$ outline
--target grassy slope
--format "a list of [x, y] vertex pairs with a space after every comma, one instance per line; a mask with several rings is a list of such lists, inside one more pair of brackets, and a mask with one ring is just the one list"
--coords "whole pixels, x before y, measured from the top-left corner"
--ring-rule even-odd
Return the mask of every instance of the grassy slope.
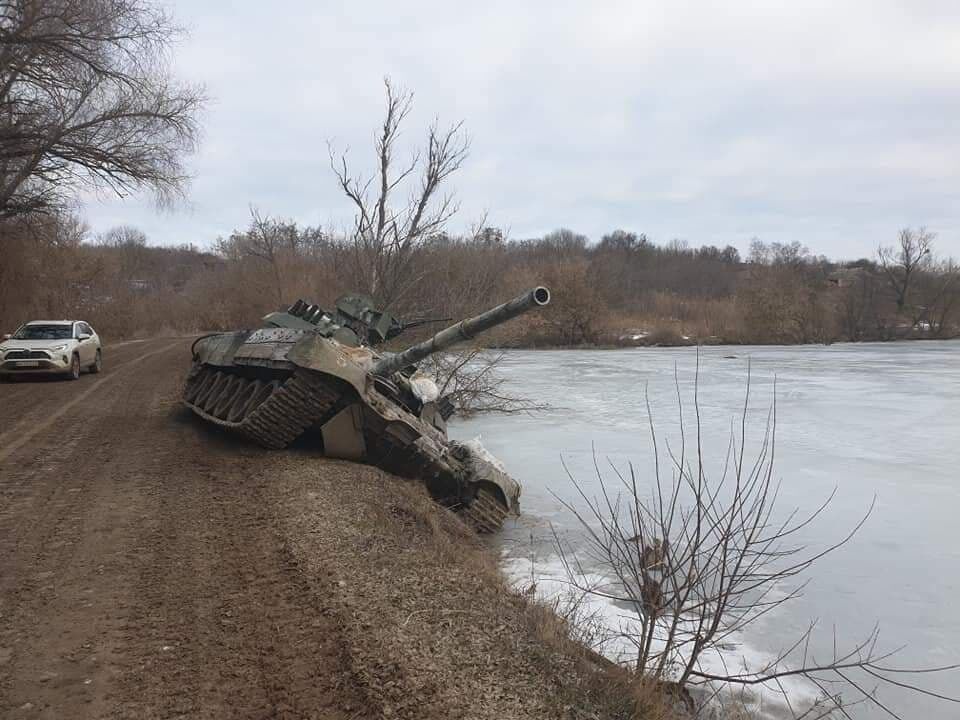
[[435, 718], [575, 718], [630, 717], [622, 692], [610, 692], [615, 681], [597, 670], [565, 637], [562, 623], [548, 612], [509, 591], [497, 569], [494, 557], [454, 515], [437, 507], [416, 483], [402, 481], [370, 467], [284, 455], [268, 470], [278, 478], [275, 486], [294, 558], [316, 583], [315, 592], [332, 594], [329, 601], [343, 625], [351, 674], [367, 705], [358, 709], [358, 717]]

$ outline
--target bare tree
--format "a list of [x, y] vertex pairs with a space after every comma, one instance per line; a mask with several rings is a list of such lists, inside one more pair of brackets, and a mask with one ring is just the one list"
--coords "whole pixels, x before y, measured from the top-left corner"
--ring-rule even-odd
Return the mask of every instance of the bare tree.
[[867, 313], [876, 306], [876, 289], [877, 281], [874, 274], [867, 268], [860, 268], [849, 274], [849, 281], [841, 288], [839, 309], [841, 326], [848, 340], [855, 342], [862, 339], [866, 327]]
[[199, 88], [175, 82], [169, 70], [166, 52], [178, 32], [168, 16], [149, 0], [5, 0], [0, 3], [0, 219], [63, 207], [79, 188], [110, 190], [122, 196], [139, 189], [151, 189], [162, 202], [181, 194], [187, 179], [182, 157], [193, 149], [198, 133], [196, 118], [205, 98]]
[[906, 228], [900, 231], [897, 246], [880, 246], [877, 253], [880, 264], [896, 297], [897, 309], [902, 312], [907, 307], [913, 280], [917, 272], [932, 261], [932, 244], [936, 235], [922, 227], [917, 230]]
[[[356, 275], [362, 289], [386, 308], [401, 299], [422, 277], [415, 272], [412, 261], [427, 239], [442, 232], [447, 222], [459, 208], [452, 195], [440, 193], [444, 182], [460, 168], [467, 155], [469, 143], [460, 122], [442, 130], [435, 124], [429, 128], [425, 150], [416, 151], [408, 162], [398, 167], [395, 157], [402, 124], [412, 108], [413, 93], [395, 86], [385, 78], [386, 114], [375, 144], [377, 168], [374, 174], [368, 178], [353, 175], [348, 165], [346, 153], [337, 154], [330, 148], [331, 166], [343, 191], [355, 207], [356, 215], [351, 235]], [[416, 176], [420, 181], [398, 205], [395, 201]]]
[[951, 319], [960, 303], [960, 269], [951, 258], [931, 265], [930, 272], [925, 273], [920, 282], [921, 304], [916, 315], [919, 321], [926, 323], [929, 330], [934, 337], [943, 337], [948, 333]]
[[284, 295], [288, 290], [283, 266], [285, 259], [296, 258], [305, 247], [314, 244], [321, 233], [318, 229], [308, 229], [306, 233], [302, 234], [296, 223], [263, 215], [256, 207], [250, 207], [251, 220], [247, 230], [243, 232], [234, 232], [228, 240], [219, 239], [216, 244], [217, 251], [223, 256], [237, 259], [244, 258], [253, 258], [269, 266], [272, 277], [275, 299], [278, 304], [282, 304], [285, 299]]
[[138, 228], [128, 225], [121, 225], [110, 229], [97, 238], [97, 244], [110, 247], [145, 247], [148, 239], [146, 234]]
[[468, 347], [457, 352], [432, 355], [422, 364], [422, 369], [434, 378], [441, 395], [450, 399], [459, 415], [467, 416], [483, 412], [514, 413], [544, 411], [548, 408], [548, 404], [515, 395], [507, 389], [505, 380], [498, 371], [504, 358], [504, 354], [477, 347]]
[[[776, 506], [779, 488], [773, 472], [776, 440], [776, 403], [770, 410], [757, 457], [748, 460], [746, 441], [750, 375], [738, 428], [732, 433], [719, 478], [711, 477], [704, 455], [697, 390], [692, 399], [696, 422], [689, 441], [682, 423], [684, 409], [677, 381], [678, 410], [681, 418], [680, 448], [665, 446], [657, 435], [648, 403], [653, 461], [652, 488], [645, 487], [631, 464], [624, 473], [611, 464], [613, 479], [607, 481], [596, 463], [600, 498], [587, 496], [584, 486], [574, 481], [582, 503], [563, 502], [578, 518], [586, 536], [588, 559], [570, 552], [557, 533], [554, 540], [567, 570], [568, 583], [577, 593], [608, 599], [635, 608], [637, 621], [621, 625], [614, 634], [633, 648], [632, 670], [639, 680], [660, 682], [676, 691], [690, 685], [701, 685], [708, 694], [735, 687], [767, 687], [791, 704], [783, 682], [799, 676], [814, 684], [822, 694], [812, 707], [790, 709], [796, 717], [824, 717], [835, 710], [842, 714], [850, 702], [867, 702], [897, 718], [873, 693], [873, 683], [888, 683], [936, 697], [943, 697], [903, 679], [915, 669], [891, 667], [891, 652], [878, 649], [878, 629], [844, 649], [835, 640], [828, 657], [816, 657], [811, 648], [815, 622], [761, 667], [728, 667], [722, 649], [757, 621], [800, 596], [808, 581], [802, 576], [822, 558], [845, 545], [864, 523], [870, 511], [843, 537], [823, 549], [811, 550], [800, 541], [801, 533], [829, 507], [833, 494], [806, 516], [797, 509], [781, 513]], [[953, 666], [922, 670], [926, 672], [953, 670]], [[597, 565], [608, 580], [597, 580]], [[840, 700], [840, 688], [845, 690], [847, 701]], [[850, 700], [850, 690], [860, 698]]]

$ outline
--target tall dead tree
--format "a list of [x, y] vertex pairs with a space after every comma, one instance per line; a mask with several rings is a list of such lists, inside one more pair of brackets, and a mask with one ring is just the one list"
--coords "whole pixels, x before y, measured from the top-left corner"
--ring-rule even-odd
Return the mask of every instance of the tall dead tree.
[[180, 195], [188, 178], [182, 160], [194, 147], [198, 132], [197, 117], [204, 100], [201, 89], [177, 82], [171, 75], [166, 51], [179, 32], [167, 15], [150, 0], [0, 0], [0, 218], [17, 217], [64, 207], [78, 190], [89, 189], [112, 191], [122, 196], [137, 190], [152, 190], [162, 202]]
[[440, 193], [444, 182], [460, 168], [467, 155], [469, 143], [461, 122], [441, 130], [436, 123], [429, 128], [425, 148], [415, 151], [407, 163], [397, 167], [395, 158], [402, 124], [412, 109], [413, 93], [395, 86], [389, 79], [385, 79], [386, 113], [375, 143], [376, 171], [369, 177], [353, 174], [348, 165], [346, 153], [337, 154], [330, 148], [331, 166], [343, 191], [355, 207], [356, 214], [351, 236], [357, 282], [384, 307], [397, 303], [419, 281], [412, 261], [429, 238], [442, 232], [447, 222], [459, 208], [452, 194]]
[[898, 311], [903, 311], [908, 304], [910, 290], [916, 273], [932, 261], [932, 244], [936, 235], [922, 227], [917, 230], [906, 228], [900, 231], [897, 247], [882, 246], [878, 247], [878, 260], [895, 294]]

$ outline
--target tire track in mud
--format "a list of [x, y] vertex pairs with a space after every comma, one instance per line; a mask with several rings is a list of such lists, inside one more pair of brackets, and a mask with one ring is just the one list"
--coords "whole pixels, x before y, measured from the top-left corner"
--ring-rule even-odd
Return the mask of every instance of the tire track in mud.
[[14, 428], [0, 436], [0, 442], [8, 435], [14, 437], [4, 445], [0, 445], [0, 463], [4, 462], [7, 458], [38, 435], [49, 428], [56, 422], [77, 405], [87, 399], [104, 385], [116, 379], [118, 374], [140, 363], [156, 354], [165, 352], [181, 344], [177, 342], [160, 349], [139, 356], [123, 364], [117, 368], [109, 375], [97, 380], [78, 395], [68, 401], [46, 417], [42, 422], [33, 424], [30, 430], [21, 432], [16, 431], [24, 422], [20, 423]]
[[[39, 405], [62, 400], [64, 396], [73, 397], [88, 381], [88, 375], [83, 375], [78, 383], [54, 375], [41, 375], [28, 378], [19, 378], [0, 384], [0, 401], [2, 405], [22, 415], [28, 414]], [[107, 376], [120, 367], [126, 359], [133, 357], [144, 343], [154, 343], [157, 341], [136, 340], [112, 344], [104, 347], [104, 368], [100, 377]], [[1, 431], [0, 436], [10, 429], [9, 425]]]
[[[145, 646], [164, 649], [141, 658], [125, 681], [126, 696], [135, 699], [121, 716], [131, 718], [171, 716], [253, 718], [346, 718], [367, 716], [346, 664], [339, 618], [321, 602], [277, 527], [274, 504], [269, 496], [269, 479], [240, 464], [237, 470], [252, 479], [246, 483], [224, 478], [212, 461], [197, 468], [206, 482], [164, 496], [165, 509], [157, 515], [164, 520], [153, 528], [137, 591], [145, 599], [128, 627], [152, 638]], [[185, 534], [169, 524], [174, 519], [196, 530]]]
[[[363, 696], [349, 671], [340, 618], [324, 597], [329, 592], [294, 559], [271, 495], [270, 456], [201, 425], [179, 406], [179, 389], [189, 363], [167, 351], [186, 342], [157, 346], [123, 365], [137, 370], [106, 377], [52, 413], [47, 423], [5, 447], [0, 462], [0, 716], [31, 718], [340, 718], [367, 717]], [[76, 406], [84, 397], [91, 400], [81, 413]]]
[[[10, 687], [12, 669], [17, 668], [28, 686], [41, 684], [45, 692], [76, 687], [88, 679], [75, 676], [91, 670], [80, 661], [94, 643], [74, 637], [90, 629], [89, 618], [71, 624], [68, 619], [93, 607], [91, 598], [103, 588], [97, 581], [111, 557], [111, 548], [101, 542], [118, 523], [117, 511], [130, 512], [136, 504], [124, 501], [103, 484], [103, 467], [115, 467], [124, 454], [123, 437], [136, 436], [147, 415], [139, 397], [123, 384], [123, 372], [97, 381], [72, 400], [45, 415], [49, 419], [1, 450], [0, 460], [0, 655], [8, 659], [0, 665], [0, 690]], [[176, 346], [176, 342], [142, 354], [125, 365], [137, 365]], [[52, 626], [59, 631], [52, 637], [45, 633], [52, 627], [38, 620], [44, 616], [49, 621], [52, 608], [58, 608]], [[72, 408], [98, 391], [87, 406], [68, 416]], [[29, 700], [11, 707], [41, 706]], [[45, 694], [35, 690], [26, 694], [36, 697]], [[56, 717], [56, 712], [38, 717]]]

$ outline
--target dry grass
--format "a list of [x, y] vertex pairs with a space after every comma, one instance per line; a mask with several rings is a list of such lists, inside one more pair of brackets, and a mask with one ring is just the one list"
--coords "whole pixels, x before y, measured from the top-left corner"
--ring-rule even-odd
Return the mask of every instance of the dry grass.
[[277, 487], [294, 556], [328, 587], [349, 641], [350, 669], [371, 704], [386, 718], [566, 718], [572, 720], [604, 718], [657, 720], [671, 716], [656, 712], [656, 691], [631, 685], [628, 675], [605, 666], [571, 638], [571, 625], [549, 608], [511, 590], [500, 573], [494, 553], [454, 515], [437, 507], [418, 484], [402, 481], [372, 468], [345, 463], [276, 455], [275, 466], [264, 470], [277, 476]]

